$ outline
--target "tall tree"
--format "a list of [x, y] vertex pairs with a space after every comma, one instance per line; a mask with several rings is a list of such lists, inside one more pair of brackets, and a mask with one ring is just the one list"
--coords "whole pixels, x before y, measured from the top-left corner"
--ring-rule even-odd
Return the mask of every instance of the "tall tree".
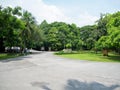
[[14, 46], [16, 46], [16, 43], [18, 45], [17, 41], [19, 41], [19, 38], [16, 37], [18, 37], [18, 33], [21, 28], [22, 28], [22, 24], [21, 20], [17, 18], [17, 17], [21, 15], [21, 8], [19, 7], [12, 8], [10, 7], [6, 7], [8, 8], [4, 8], [0, 10], [0, 32], [1, 30], [0, 37], [0, 43], [1, 41], [0, 51], [4, 51], [5, 46], [9, 47]]
[[23, 41], [22, 46], [23, 44], [23, 48], [29, 47], [28, 48], [32, 47], [32, 37], [34, 30], [34, 26], [36, 23], [35, 19], [32, 15], [32, 14], [27, 11], [24, 11], [23, 13], [22, 20], [23, 20], [25, 24], [25, 28], [26, 29], [22, 30], [21, 35]]
[[[106, 25], [107, 31], [107, 35], [105, 36], [100, 37], [100, 38], [97, 43], [96, 46], [97, 44], [97, 48], [98, 47], [105, 50], [111, 49], [115, 50], [115, 51], [120, 53], [120, 47], [119, 49], [120, 45], [120, 42], [119, 44], [120, 40], [120, 12], [117, 12], [113, 14], [109, 14], [109, 16], [108, 15], [105, 17], [103, 18], [106, 19], [106, 17], [108, 21], [107, 21]], [[108, 20], [108, 16], [109, 18]]]

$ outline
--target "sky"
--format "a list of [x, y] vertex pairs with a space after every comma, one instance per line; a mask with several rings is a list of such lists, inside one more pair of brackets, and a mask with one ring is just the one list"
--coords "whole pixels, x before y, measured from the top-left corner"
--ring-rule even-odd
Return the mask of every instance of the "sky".
[[24, 10], [27, 10], [32, 13], [32, 14], [36, 19], [38, 23], [40, 23], [44, 20], [45, 20], [49, 23], [51, 23], [55, 21], [61, 22], [65, 22], [71, 24], [73, 23], [80, 27], [83, 26], [87, 25], [91, 25], [95, 24], [95, 21], [99, 19], [101, 13], [105, 14], [106, 13], [113, 13], [119, 11], [120, 11], [120, 0], [0, 0], [0, 4], [4, 7], [9, 6], [13, 7], [17, 6], [21, 6]]

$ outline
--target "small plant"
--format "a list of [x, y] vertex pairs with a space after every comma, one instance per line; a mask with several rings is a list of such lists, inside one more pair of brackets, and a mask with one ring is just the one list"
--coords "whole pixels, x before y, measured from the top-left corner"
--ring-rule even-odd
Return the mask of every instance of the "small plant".
[[60, 51], [54, 54], [59, 55], [65, 54], [64, 53], [63, 49], [62, 51]]
[[69, 49], [73, 46], [69, 43], [67, 45], [66, 43], [66, 48]]

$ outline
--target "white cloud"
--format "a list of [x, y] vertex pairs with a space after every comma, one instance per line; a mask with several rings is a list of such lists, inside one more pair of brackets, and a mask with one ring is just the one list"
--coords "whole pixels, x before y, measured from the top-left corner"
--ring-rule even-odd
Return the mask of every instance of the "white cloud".
[[[24, 9], [27, 10], [33, 14], [33, 17], [34, 15], [39, 23], [43, 21], [44, 20], [46, 20], [50, 23], [56, 21], [62, 21], [67, 23], [71, 23], [69, 24], [74, 23], [78, 25], [76, 26], [81, 26], [91, 24], [93, 24], [95, 20], [96, 21], [98, 19], [97, 17], [90, 15], [87, 13], [82, 13], [79, 15], [78, 13], [74, 13], [77, 14], [73, 17], [69, 15], [68, 17], [62, 10], [63, 8], [62, 9], [57, 7], [58, 6], [52, 5], [47, 5], [46, 2], [45, 4], [43, 0], [17, 0], [19, 1], [10, 2], [9, 5], [14, 6], [20, 6]], [[74, 12], [73, 10], [72, 15]]]
[[80, 26], [87, 25], [93, 25], [94, 24], [97, 19], [98, 21], [98, 17], [90, 15], [91, 14], [86, 13], [82, 13], [82, 14], [78, 16], [78, 21], [76, 21]]
[[53, 5], [49, 5], [45, 4], [42, 0], [38, 0], [32, 1], [34, 0], [28, 1], [30, 0], [20, 0], [21, 4], [20, 6], [23, 6], [21, 7], [27, 10], [33, 14], [37, 19], [38, 22], [40, 22], [44, 20], [47, 20], [50, 24], [50, 22], [59, 21], [67, 21], [65, 20], [69, 17], [66, 17], [62, 11], [57, 7]]

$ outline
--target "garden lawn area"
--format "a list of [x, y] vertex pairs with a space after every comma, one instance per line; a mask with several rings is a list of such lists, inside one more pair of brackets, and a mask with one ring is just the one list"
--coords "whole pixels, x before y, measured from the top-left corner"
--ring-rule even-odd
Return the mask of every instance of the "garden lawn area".
[[14, 58], [20, 56], [22, 56], [22, 54], [18, 53], [0, 53], [0, 60], [9, 59], [10, 58]]
[[109, 56], [103, 56], [102, 53], [94, 54], [96, 53], [90, 52], [84, 52], [80, 53], [67, 53], [69, 54], [65, 53], [61, 54], [57, 53], [54, 54], [61, 56], [62, 57], [73, 59], [80, 60], [87, 60], [92, 61], [105, 62], [120, 62], [120, 55], [115, 54], [113, 53], [109, 53]]

